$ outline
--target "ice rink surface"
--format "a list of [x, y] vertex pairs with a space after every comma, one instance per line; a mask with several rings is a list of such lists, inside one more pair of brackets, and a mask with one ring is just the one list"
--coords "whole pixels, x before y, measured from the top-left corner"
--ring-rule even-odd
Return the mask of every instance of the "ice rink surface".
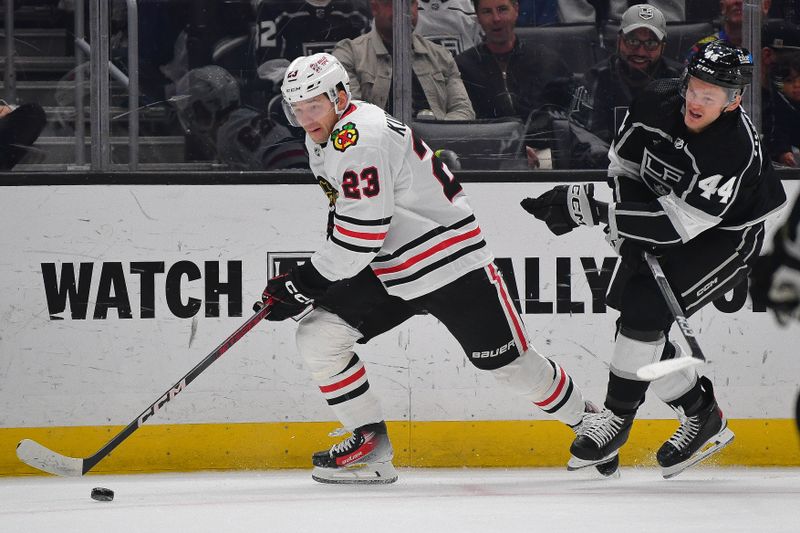
[[[698, 468], [666, 481], [654, 468], [623, 468], [621, 479], [603, 480], [559, 469], [401, 469], [397, 484], [367, 486], [321, 485], [311, 480], [309, 471], [284, 471], [98, 476], [79, 478], [32, 477], [0, 478], [0, 531], [6, 533], [80, 532], [91, 533], [168, 532], [172, 533], [305, 532], [343, 532], [366, 531], [378, 533], [566, 532], [587, 533], [666, 532], [734, 532], [761, 533], [800, 532], [800, 469], [738, 468]], [[95, 485], [115, 490], [113, 502], [96, 502], [88, 496]]]

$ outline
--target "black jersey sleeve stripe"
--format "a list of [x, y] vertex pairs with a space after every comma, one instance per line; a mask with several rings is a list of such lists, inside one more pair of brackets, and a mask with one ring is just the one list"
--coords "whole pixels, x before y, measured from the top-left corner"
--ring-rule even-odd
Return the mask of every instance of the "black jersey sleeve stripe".
[[362, 385], [351, 391], [340, 396], [326, 400], [329, 405], [336, 405], [355, 398], [360, 396], [366, 392], [369, 388], [369, 382], [365, 381]]
[[459, 229], [475, 221], [474, 215], [471, 215], [449, 226], [440, 226], [431, 230], [402, 246], [390, 254], [382, 255], [377, 257], [372, 261], [378, 263], [392, 260], [402, 255], [409, 250], [447, 231]]
[[377, 253], [380, 249], [380, 247], [365, 247], [352, 244], [343, 241], [339, 239], [332, 234], [329, 240], [342, 248], [346, 249], [353, 252], [360, 253], [367, 253], [372, 254]]
[[485, 239], [474, 244], [461, 249], [448, 256], [430, 264], [408, 276], [384, 281], [383, 282], [386, 287], [394, 286], [414, 281], [435, 270], [461, 257], [486, 246]]
[[371, 220], [359, 219], [338, 214], [339, 213], [334, 213], [335, 219], [352, 224], [356, 225], [367, 226], [378, 226], [390, 224], [392, 217]]

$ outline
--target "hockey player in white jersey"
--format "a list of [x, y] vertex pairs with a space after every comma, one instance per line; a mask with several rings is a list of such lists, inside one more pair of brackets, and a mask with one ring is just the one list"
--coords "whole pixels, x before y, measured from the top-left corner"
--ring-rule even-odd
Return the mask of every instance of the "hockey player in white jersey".
[[[501, 383], [577, 431], [587, 408], [579, 389], [562, 367], [538, 354], [532, 346], [461, 185], [428, 146], [410, 128], [374, 105], [350, 99], [348, 74], [334, 56], [322, 53], [296, 59], [289, 67], [282, 86], [284, 109], [290, 122], [305, 129], [310, 166], [331, 203], [327, 241], [304, 264], [268, 281], [262, 300], [274, 306], [267, 320], [282, 320], [301, 313], [313, 300], [313, 310], [300, 321], [296, 335], [298, 350], [311, 371], [312, 378], [339, 421], [353, 435], [331, 448], [314, 454], [312, 479], [330, 483], [391, 483], [397, 479], [392, 448], [377, 395], [370, 387], [365, 368], [353, 346], [391, 329], [418, 313], [429, 313], [445, 324], [477, 368], [491, 372]], [[597, 469], [613, 474], [616, 461]]]

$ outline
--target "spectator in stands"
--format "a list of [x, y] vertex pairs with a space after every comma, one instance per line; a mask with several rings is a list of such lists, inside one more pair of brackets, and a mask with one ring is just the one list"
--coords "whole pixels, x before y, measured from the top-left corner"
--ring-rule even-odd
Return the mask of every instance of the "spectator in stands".
[[36, 103], [26, 103], [19, 106], [10, 105], [0, 99], [0, 171], [9, 171], [25, 157], [25, 161], [32, 162], [37, 159], [41, 159], [41, 152], [32, 147], [42, 131], [46, 123], [46, 116], [42, 107]]
[[[688, 54], [687, 61], [692, 58], [703, 45], [716, 40], [721, 40], [737, 46], [741, 46], [743, 37], [742, 35], [743, 15], [743, 0], [720, 0], [721, 28], [713, 34], [703, 38], [693, 45]], [[762, 14], [766, 17], [771, 5], [771, 0], [762, 0]]]
[[[549, 104], [564, 108], [569, 105], [568, 88], [571, 73], [566, 65], [556, 54], [541, 46], [528, 43], [518, 39], [515, 30], [519, 9], [518, 0], [474, 0], [477, 17], [485, 36], [484, 42], [459, 55], [456, 61], [478, 118], [516, 117], [527, 123], [535, 118], [534, 113]], [[536, 150], [549, 148], [547, 144], [532, 144], [527, 149], [530, 167], [537, 167], [539, 157]], [[527, 135], [531, 136], [535, 133], [529, 130]]]
[[[603, 23], [606, 19], [613, 20], [620, 20], [622, 16], [629, 6], [629, 0], [558, 0], [559, 21], [563, 23]], [[686, 0], [651, 0], [647, 3], [659, 9], [667, 20], [673, 22], [681, 22], [686, 20]]]
[[[578, 118], [593, 133], [609, 144], [630, 103], [653, 79], [679, 77], [683, 66], [663, 56], [667, 32], [665, 17], [656, 7], [646, 4], [637, 4], [627, 9], [623, 15], [615, 54], [591, 68], [584, 78], [586, 105]], [[607, 167], [606, 157], [597, 162], [599, 167]]]
[[772, 159], [777, 162], [790, 167], [800, 166], [797, 152], [800, 148], [800, 26], [787, 22], [775, 21], [769, 23], [763, 32], [762, 65], [764, 73], [761, 78], [766, 82], [762, 89], [763, 125], [766, 146]]
[[282, 58], [292, 60], [302, 55], [309, 55], [319, 52], [330, 52], [338, 41], [345, 39], [353, 39], [365, 33], [369, 28], [369, 21], [364, 15], [353, 7], [352, 2], [344, 0], [262, 0], [258, 6], [256, 15], [258, 36], [256, 64], [260, 65], [271, 59]]
[[301, 141], [292, 137], [291, 132], [285, 127], [277, 123], [266, 113], [241, 105], [238, 81], [228, 72], [219, 66], [212, 65], [190, 70], [177, 84], [178, 95], [174, 98], [180, 121], [186, 132], [199, 140], [207, 160], [216, 160], [236, 170], [266, 170], [286, 168], [308, 168], [308, 158]]
[[[368, 33], [355, 39], [348, 39], [338, 42], [332, 53], [347, 69], [352, 97], [372, 103], [392, 113], [392, 69], [393, 11], [392, 0], [370, 0], [370, 7], [374, 18], [373, 29]], [[412, 109], [415, 115], [422, 114], [440, 120], [468, 120], [476, 117], [452, 54], [445, 48], [417, 35], [412, 33]], [[416, 26], [418, 15], [417, 0], [411, 0], [411, 23]]]
[[418, 7], [418, 22], [416, 28], [416, 33], [448, 49], [455, 56], [481, 42], [480, 27], [477, 21], [471, 0], [419, 0]]

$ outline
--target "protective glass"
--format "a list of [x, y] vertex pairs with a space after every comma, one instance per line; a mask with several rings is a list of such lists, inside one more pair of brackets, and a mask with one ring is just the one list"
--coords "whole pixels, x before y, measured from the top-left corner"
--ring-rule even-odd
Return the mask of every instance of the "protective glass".
[[329, 113], [334, 110], [333, 104], [326, 95], [317, 95], [319, 96], [291, 104], [282, 99], [283, 110], [290, 124], [296, 127], [303, 127], [307, 125], [319, 122]]
[[643, 40], [633, 37], [623, 37], [623, 40], [628, 47], [632, 49], [636, 49], [642, 46], [645, 50], [650, 51], [654, 51], [661, 45], [661, 41], [653, 39]]

